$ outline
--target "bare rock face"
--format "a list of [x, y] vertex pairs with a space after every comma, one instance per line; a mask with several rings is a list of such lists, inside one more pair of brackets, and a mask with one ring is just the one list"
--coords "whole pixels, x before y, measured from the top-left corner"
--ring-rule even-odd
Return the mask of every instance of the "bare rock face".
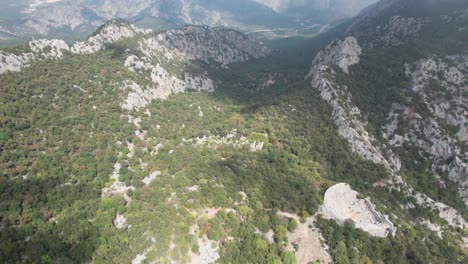
[[199, 250], [199, 254], [197, 255], [191, 252], [191, 262], [189, 263], [196, 264], [209, 264], [216, 263], [216, 262], [220, 257], [219, 252], [218, 254], [219, 248], [219, 243], [215, 241], [209, 240], [206, 236], [198, 239]]
[[[142, 30], [121, 19], [116, 19], [108, 22], [100, 27], [94, 35], [85, 41], [76, 43], [70, 48], [63, 40], [38, 40], [30, 42], [30, 51], [19, 55], [0, 51], [0, 74], [9, 71], [19, 71], [33, 60], [42, 58], [51, 59], [61, 59], [65, 50], [78, 54], [92, 54], [104, 49], [107, 45], [123, 39], [131, 38], [138, 46], [139, 57], [129, 53], [125, 65], [129, 70], [144, 75], [153, 84], [143, 87], [131, 79], [122, 84], [122, 89], [129, 91], [126, 101], [122, 102], [122, 107], [127, 110], [145, 107], [154, 99], [166, 99], [169, 95], [189, 91], [214, 91], [215, 83], [201, 67], [194, 65], [196, 60], [226, 68], [231, 64], [266, 56], [270, 53], [269, 49], [242, 33], [224, 28], [211, 28], [204, 26], [192, 26], [171, 30], [153, 35], [151, 30]], [[185, 70], [192, 66], [199, 70], [193, 72]], [[129, 48], [126, 52], [132, 52]]]
[[127, 219], [122, 215], [118, 213], [117, 214], [113, 221], [114, 226], [118, 229], [123, 229], [129, 226], [127, 223]]
[[95, 35], [89, 38], [87, 41], [75, 43], [71, 49], [72, 53], [83, 54], [89, 54], [94, 53], [104, 48], [104, 45], [126, 38], [134, 37], [137, 34], [146, 34], [151, 32], [151, 30], [143, 30], [131, 25], [124, 21], [120, 20], [112, 20], [102, 26], [102, 29]]
[[[171, 30], [155, 35], [148, 35], [139, 40], [139, 50], [143, 56], [129, 55], [124, 65], [130, 70], [140, 74], [150, 73], [149, 79], [153, 82], [153, 86], [141, 87], [135, 83], [125, 84], [131, 91], [122, 107], [129, 110], [144, 107], [154, 99], [166, 99], [169, 95], [189, 91], [214, 91], [215, 83], [203, 70], [196, 73], [191, 73], [183, 70], [197, 60], [227, 68], [230, 64], [242, 62], [268, 55], [271, 51], [254, 40], [239, 32], [222, 28], [211, 28], [203, 26], [189, 26], [179, 29]], [[171, 65], [172, 70], [168, 70], [165, 65]]]
[[[462, 98], [466, 90], [467, 61], [457, 57], [452, 63], [444, 64], [440, 61], [436, 62], [423, 61], [407, 68], [407, 74], [413, 78], [414, 88], [422, 97], [435, 118], [424, 119], [411, 108], [395, 105], [394, 110], [388, 114], [388, 121], [384, 128], [385, 133], [383, 137], [391, 145], [401, 145], [406, 142], [410, 142], [430, 153], [434, 171], [442, 170], [448, 173], [451, 179], [459, 183], [459, 190], [466, 203], [468, 199], [467, 168], [467, 154], [462, 152], [457, 142], [463, 141], [466, 134], [466, 99]], [[401, 191], [408, 197], [415, 198], [417, 204], [435, 211], [453, 227], [464, 227], [466, 223], [461, 215], [453, 208], [432, 199], [423, 193], [417, 192], [398, 175], [401, 168], [401, 162], [399, 157], [367, 131], [366, 126], [367, 121], [359, 108], [352, 103], [352, 95], [345, 85], [340, 84], [336, 79], [335, 69], [339, 67], [346, 73], [351, 65], [360, 61], [350, 55], [350, 59], [342, 54], [359, 54], [358, 49], [354, 48], [354, 41], [340, 41], [328, 46], [317, 55], [308, 77], [311, 81], [312, 86], [319, 90], [321, 96], [332, 108], [332, 115], [340, 135], [349, 142], [353, 151], [365, 159], [384, 166], [391, 175], [388, 185]], [[442, 87], [448, 87], [447, 92], [452, 94], [442, 96], [428, 93], [422, 87], [431, 82], [438, 72], [443, 76]], [[401, 119], [410, 120], [410, 132], [404, 136], [396, 134]], [[458, 129], [455, 137], [450, 135], [444, 130], [440, 120], [445, 120]], [[452, 161], [447, 164], [447, 159]], [[454, 67], [455, 61], [458, 66]]]
[[313, 65], [317, 66], [328, 65], [338, 65], [345, 73], [349, 73], [349, 67], [355, 64], [359, 63], [362, 50], [358, 43], [357, 39], [353, 37], [349, 37], [344, 40], [339, 40], [335, 42], [328, 45], [328, 46], [318, 53], [313, 62]]
[[389, 235], [395, 236], [396, 228], [386, 215], [381, 214], [375, 209], [375, 205], [370, 202], [369, 198], [363, 199], [357, 199], [358, 193], [352, 189], [348, 184], [340, 183], [331, 187], [326, 191], [323, 204], [320, 208], [319, 214], [328, 219], [332, 219], [336, 221], [340, 224], [344, 224], [348, 220], [352, 220], [357, 228], [359, 228], [367, 232], [371, 235], [379, 237], [385, 237]]
[[411, 38], [416, 37], [426, 24], [430, 23], [431, 19], [427, 17], [408, 17], [397, 15], [401, 9], [405, 9], [407, 5], [410, 5], [409, 1], [403, 0], [387, 0], [385, 1], [380, 1], [375, 4], [370, 6], [362, 11], [356, 18], [347, 30], [346, 33], [359, 39], [362, 46], [366, 48], [393, 46], [401, 45]]
[[131, 81], [126, 83], [125, 87], [131, 89], [126, 100], [122, 105], [123, 108], [129, 110], [144, 107], [150, 103], [154, 99], [166, 99], [169, 95], [179, 93], [185, 92], [190, 90], [195, 91], [214, 91], [215, 86], [213, 81], [204, 75], [194, 76], [189, 73], [184, 73], [184, 78], [182, 79], [168, 72], [159, 64], [154, 65], [150, 63], [146, 62], [135, 56], [132, 55], [127, 58], [125, 65], [131, 70], [137, 72], [149, 71], [151, 80], [153, 85], [146, 87], [141, 87], [136, 83]]
[[347, 91], [347, 87], [343, 86], [336, 82], [335, 77], [336, 73], [332, 68], [337, 66], [341, 68], [345, 73], [349, 73], [349, 67], [359, 62], [361, 52], [361, 48], [354, 37], [350, 37], [342, 41], [338, 41], [333, 43], [328, 46], [317, 55], [313, 62], [313, 66], [309, 74], [312, 86], [318, 89], [322, 98], [331, 105], [333, 111], [332, 113], [340, 135], [350, 143], [354, 151], [366, 159], [373, 161], [374, 163], [383, 165], [389, 169], [398, 171], [401, 166], [401, 161], [389, 151], [386, 153], [380, 146], [377, 140], [372, 135], [368, 133], [365, 127], [366, 121], [361, 115], [360, 109], [351, 102], [352, 95]]
[[[406, 65], [406, 73], [412, 80], [412, 91], [416, 93], [430, 112], [430, 116], [424, 118], [411, 107], [399, 105], [394, 105], [388, 119], [388, 123], [384, 128], [385, 132], [384, 136], [391, 145], [409, 143], [420, 148], [426, 152], [432, 164], [432, 170], [436, 173], [440, 171], [447, 173], [450, 179], [458, 184], [461, 195], [468, 205], [468, 154], [463, 151], [462, 146], [467, 143], [468, 118], [467, 120], [468, 107], [466, 99], [468, 88], [467, 76], [468, 72], [468, 56], [451, 56], [443, 58], [433, 57], [420, 60], [410, 65]], [[407, 128], [405, 135], [399, 135], [395, 132], [401, 124], [399, 120], [406, 120]], [[450, 126], [450, 131], [446, 128]]]
[[17, 72], [21, 70], [34, 56], [32, 53], [28, 53], [17, 55], [0, 51], [0, 74], [2, 74], [6, 72]]
[[49, 40], [43, 39], [38, 40], [34, 40], [29, 42], [30, 52], [25, 52], [21, 54], [5, 53], [7, 52], [0, 51], [0, 74], [7, 72], [16, 72], [20, 71], [23, 67], [27, 67], [31, 61], [35, 59], [39, 59], [43, 58], [50, 59], [61, 59], [63, 56], [63, 51], [69, 50], [68, 45], [62, 40], [53, 39]]
[[159, 35], [157, 39], [160, 44], [177, 51], [182, 56], [191, 60], [201, 60], [207, 62], [213, 61], [224, 67], [233, 63], [246, 61], [252, 58], [258, 58], [268, 55], [269, 51], [267, 48], [254, 41], [244, 34], [236, 31], [223, 28], [211, 28], [203, 26], [189, 26], [180, 29], [170, 30]]
[[47, 58], [52, 58], [61, 59], [63, 56], [63, 51], [68, 51], [69, 49], [68, 45], [63, 40], [53, 39], [49, 40], [45, 39], [39, 39], [41, 40], [36, 40], [29, 42], [29, 45], [33, 53], [38, 55], [42, 55]]

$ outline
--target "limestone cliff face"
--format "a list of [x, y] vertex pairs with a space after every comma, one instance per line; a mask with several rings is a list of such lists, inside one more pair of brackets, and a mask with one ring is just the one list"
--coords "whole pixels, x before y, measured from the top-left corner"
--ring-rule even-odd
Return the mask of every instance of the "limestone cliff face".
[[[203, 69], [194, 73], [186, 72], [184, 69], [190, 66], [193, 62], [200, 61], [225, 68], [234, 63], [238, 63], [268, 55], [270, 51], [259, 43], [242, 33], [224, 28], [211, 28], [203, 26], [190, 26], [171, 30], [155, 35], [147, 35], [139, 40], [139, 50], [143, 56], [129, 55], [124, 65], [132, 71], [145, 75], [148, 71], [153, 85], [145, 88], [136, 88], [134, 84], [132, 90], [123, 106], [127, 110], [146, 106], [153, 99], [164, 99], [174, 93], [179, 93], [187, 91], [213, 91], [216, 87], [215, 83]], [[173, 70], [165, 70], [166, 65], [170, 65]]]
[[[419, 96], [430, 113], [430, 118], [421, 118], [422, 114], [407, 106], [395, 104], [388, 118], [388, 123], [384, 128], [384, 136], [391, 145], [399, 145], [406, 143], [419, 147], [425, 151], [431, 161], [433, 170], [447, 173], [452, 181], [459, 183], [460, 193], [468, 205], [468, 153], [462, 150], [467, 141], [468, 122], [467, 118], [468, 108], [466, 97], [468, 90], [467, 74], [468, 70], [468, 56], [450, 56], [442, 58], [434, 57], [420, 60], [412, 64], [406, 64], [406, 72], [413, 82], [411, 90]], [[396, 132], [404, 122], [407, 128], [403, 135]]]
[[318, 53], [312, 63], [315, 67], [319, 66], [323, 66], [338, 65], [345, 73], [349, 73], [349, 67], [355, 64], [359, 63], [361, 52], [362, 54], [362, 49], [359, 45], [357, 39], [353, 37], [349, 37], [343, 40], [339, 40], [335, 42], [330, 44]]
[[[388, 182], [388, 187], [397, 189], [409, 197], [413, 197], [418, 205], [429, 208], [437, 212], [441, 218], [447, 221], [449, 225], [456, 227], [463, 227], [467, 224], [459, 212], [449, 206], [432, 199], [425, 194], [416, 191], [398, 175], [401, 167], [401, 159], [386, 145], [395, 145], [395, 139], [399, 139], [398, 135], [383, 135], [385, 142], [380, 141], [368, 131], [366, 127], [367, 121], [359, 108], [352, 103], [352, 94], [348, 91], [346, 86], [339, 83], [336, 79], [337, 70], [347, 72], [352, 65], [359, 62], [359, 58], [352, 56], [344, 56], [344, 54], [360, 54], [360, 49], [355, 39], [351, 37], [343, 41], [339, 41], [327, 47], [317, 55], [308, 77], [313, 87], [319, 90], [322, 97], [332, 108], [332, 112], [339, 134], [348, 141], [354, 151], [365, 159], [377, 164], [382, 165], [390, 171], [391, 177]], [[465, 153], [461, 153], [459, 148], [455, 143], [455, 139], [451, 139], [439, 128], [439, 124], [433, 120], [420, 121], [416, 120], [411, 134], [400, 140], [413, 142], [427, 151], [435, 165], [432, 169], [436, 171], [441, 168], [450, 174], [452, 180], [460, 183], [460, 193], [467, 202], [466, 168]], [[393, 127], [392, 131], [396, 131], [395, 127], [390, 118], [387, 127]], [[449, 163], [442, 157], [454, 157], [453, 161]], [[397, 112], [393, 112], [388, 115], [395, 118]]]
[[250, 59], [262, 57], [268, 55], [269, 50], [257, 42], [251, 39], [242, 33], [224, 28], [211, 28], [204, 26], [190, 26], [172, 30], [160, 34], [154, 39], [147, 40], [151, 43], [145, 49], [152, 49], [154, 45], [164, 46], [170, 50], [177, 52], [179, 56], [191, 60], [201, 60], [208, 63], [211, 61], [219, 64], [224, 67], [233, 63], [246, 61]]
[[419, 32], [428, 24], [431, 22], [431, 18], [423, 14], [416, 16], [400, 15], [401, 11], [417, 2], [413, 0], [409, 1], [395, 0], [383, 0], [362, 11], [347, 29], [346, 34], [358, 38], [362, 46], [366, 48], [392, 46], [398, 46], [413, 38], [418, 36]]
[[378, 141], [365, 129], [366, 121], [361, 115], [360, 109], [351, 102], [352, 95], [347, 91], [347, 87], [336, 82], [336, 70], [339, 69], [346, 73], [349, 73], [349, 67], [359, 62], [362, 49], [354, 37], [349, 37], [344, 40], [335, 42], [329, 45], [317, 54], [313, 62], [313, 66], [309, 74], [312, 86], [316, 87], [321, 93], [322, 98], [332, 106], [332, 112], [339, 134], [349, 142], [355, 152], [377, 164], [381, 164], [390, 169], [395, 170], [399, 170], [401, 166], [401, 162], [392, 153], [381, 148]]
[[61, 59], [63, 56], [63, 51], [69, 50], [68, 45], [62, 40], [53, 39], [49, 40], [42, 39], [40, 40], [36, 40], [29, 42], [29, 51], [23, 53], [17, 54], [0, 51], [0, 74], [7, 72], [16, 72], [29, 65], [29, 63], [35, 59], [40, 59], [44, 58], [49, 59]]
[[324, 197], [324, 201], [318, 213], [325, 218], [336, 220], [339, 224], [343, 224], [348, 220], [352, 220], [356, 227], [368, 232], [370, 235], [380, 237], [395, 236], [396, 230], [393, 223], [389, 220], [388, 216], [382, 214], [375, 209], [375, 205], [368, 198], [364, 199], [358, 199], [359, 192], [354, 191], [348, 184], [340, 183], [329, 188], [326, 192]]
[[[333, 115], [339, 134], [348, 141], [353, 150], [365, 159], [384, 166], [391, 176], [387, 186], [398, 190], [408, 197], [413, 198], [418, 205], [435, 211], [453, 227], [465, 227], [467, 223], [460, 213], [456, 210], [417, 191], [400, 177], [401, 159], [398, 150], [410, 146], [419, 149], [421, 156], [431, 164], [428, 173], [432, 173], [439, 177], [445, 175], [458, 186], [460, 195], [468, 206], [468, 159], [466, 149], [468, 124], [467, 120], [468, 107], [467, 103], [468, 85], [467, 79], [468, 71], [468, 60], [465, 53], [448, 55], [428, 54], [421, 58], [401, 65], [399, 70], [406, 72], [407, 78], [412, 82], [406, 87], [401, 87], [401, 95], [412, 97], [406, 104], [394, 103], [388, 114], [380, 135], [368, 130], [368, 114], [355, 105], [353, 95], [341, 79], [353, 75], [353, 65], [361, 63], [363, 55], [373, 48], [383, 49], [404, 44], [411, 40], [417, 40], [424, 28], [433, 22], [433, 17], [418, 17], [402, 16], [398, 13], [407, 5], [400, 0], [387, 0], [379, 3], [360, 14], [346, 31], [348, 37], [332, 43], [319, 52], [313, 61], [308, 77], [313, 87], [319, 90], [322, 97], [331, 106]], [[460, 11], [455, 11], [442, 18], [438, 23], [453, 23], [460, 20]], [[411, 105], [417, 99], [423, 103], [417, 108]], [[407, 3], [415, 4], [415, 0]], [[454, 31], [462, 32], [462, 28]]]
[[[133, 80], [128, 80], [122, 84], [122, 89], [128, 91], [128, 98], [122, 103], [122, 107], [129, 110], [144, 107], [154, 99], [165, 99], [171, 94], [189, 91], [213, 91], [216, 87], [215, 83], [203, 68], [197, 65], [198, 60], [216, 67], [228, 68], [230, 64], [243, 62], [249, 60], [266, 56], [270, 53], [270, 50], [246, 35], [237, 31], [224, 28], [212, 28], [204, 26], [189, 26], [156, 34], [149, 30], [143, 30], [136, 27], [123, 20], [118, 19], [109, 21], [99, 28], [94, 35], [85, 41], [79, 42], [70, 47], [62, 40], [37, 40], [29, 43], [29, 51], [18, 54], [8, 53], [0, 51], [0, 74], [10, 71], [20, 71], [23, 67], [27, 67], [32, 61], [40, 59], [61, 59], [66, 51], [83, 55], [89, 55], [106, 49], [108, 45], [126, 39], [135, 44], [137, 50], [128, 48], [125, 55], [127, 57], [124, 64], [129, 70], [150, 81], [151, 85], [143, 87]], [[198, 70], [188, 70], [194, 67]]]
[[79, 54], [89, 54], [94, 53], [104, 48], [105, 44], [109, 44], [118, 41], [122, 39], [133, 37], [139, 34], [147, 34], [151, 33], [151, 30], [146, 30], [140, 29], [134, 26], [129, 24], [125, 21], [121, 20], [112, 20], [102, 26], [102, 29], [98, 30], [98, 33], [91, 37], [87, 40], [82, 42], [76, 42], [71, 48], [71, 52]]

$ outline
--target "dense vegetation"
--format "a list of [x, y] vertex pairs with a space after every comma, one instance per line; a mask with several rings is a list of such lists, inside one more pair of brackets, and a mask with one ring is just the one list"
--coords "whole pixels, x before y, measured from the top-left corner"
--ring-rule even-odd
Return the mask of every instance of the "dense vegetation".
[[[364, 195], [371, 195], [381, 211], [390, 215], [399, 228], [396, 238], [374, 239], [348, 225], [342, 228], [330, 221], [318, 221], [337, 263], [366, 263], [382, 261], [409, 263], [426, 260], [435, 263], [450, 263], [463, 262], [465, 255], [454, 242], [459, 234], [455, 231], [442, 240], [413, 222], [398, 204], [406, 199], [400, 194], [371, 186], [389, 175], [381, 167], [363, 160], [351, 152], [349, 146], [337, 133], [328, 106], [303, 78], [313, 52], [301, 50], [295, 57], [283, 53], [261, 60], [232, 66], [230, 70], [210, 69], [210, 74], [217, 77], [220, 88], [214, 93], [191, 93], [174, 95], [164, 101], [154, 101], [145, 109], [126, 112], [119, 106], [129, 92], [121, 89], [123, 81], [130, 79], [142, 84], [148, 81], [122, 67], [122, 43], [118, 43], [107, 50], [90, 56], [66, 55], [62, 61], [46, 60], [37, 62], [19, 73], [8, 73], [0, 76], [0, 263], [129, 263], [138, 255], [145, 254], [147, 259], [166, 263], [171, 259], [183, 262], [200, 250], [200, 238], [219, 241], [220, 263], [295, 263], [294, 254], [285, 250], [287, 235], [298, 223], [277, 216], [279, 210], [306, 216], [315, 214], [321, 202], [324, 191], [335, 182], [347, 182]], [[238, 142], [244, 136], [248, 145], [219, 143], [234, 130], [238, 133], [232, 140]], [[116, 228], [113, 222], [117, 215], [124, 215], [127, 221], [126, 228]], [[276, 83], [270, 87], [261, 86], [272, 71]], [[124, 192], [107, 192], [118, 181], [126, 188]], [[148, 185], [141, 181], [153, 172], [161, 172]], [[264, 142], [264, 149], [253, 152], [250, 146], [254, 142]], [[274, 243], [268, 242], [262, 233], [274, 230]], [[196, 139], [207, 136], [207, 144], [195, 144]], [[401, 248], [408, 248], [409, 253], [401, 254]], [[113, 173], [119, 175], [117, 180], [111, 177]]]
[[334, 221], [319, 219], [318, 225], [332, 250], [332, 254], [336, 264], [342, 264], [359, 263], [361, 264], [374, 263], [459, 263], [463, 260], [459, 259], [460, 252], [450, 244], [449, 239], [445, 239], [440, 238], [435, 234], [419, 226], [413, 227], [407, 226], [398, 234], [396, 238], [386, 238], [386, 239], [371, 237], [366, 233], [361, 230], [354, 228], [351, 222], [345, 223], [344, 227], [338, 226]]
[[[419, 38], [411, 39], [405, 44], [394, 47], [380, 47], [366, 50], [361, 59], [360, 63], [351, 67], [352, 74], [339, 73], [337, 81], [347, 86], [353, 95], [352, 100], [366, 115], [368, 122], [367, 129], [377, 138], [382, 139], [383, 129], [393, 105], [398, 104], [411, 107], [424, 118], [433, 118], [434, 114], [430, 112], [420, 95], [412, 90], [411, 78], [405, 74], [405, 66], [416, 62], [421, 59], [432, 57], [436, 55], [441, 57], [457, 54], [467, 54], [466, 46], [467, 34], [460, 31], [460, 27], [468, 22], [466, 17], [453, 23], [448, 23], [440, 18], [434, 18], [433, 25], [424, 29], [421, 33]], [[409, 144], [394, 149], [403, 162], [401, 173], [410, 184], [420, 191], [439, 201], [454, 207], [468, 217], [468, 212], [464, 202], [457, 192], [457, 184], [451, 181], [446, 173], [439, 173], [446, 185], [440, 185], [438, 176], [430, 171], [431, 164], [426, 156], [422, 155], [421, 149]], [[399, 124], [398, 134], [403, 135], [407, 132], [407, 125], [403, 119]], [[435, 80], [431, 85], [433, 91], [444, 91]], [[443, 119], [439, 121], [447, 127], [449, 132], [451, 128]], [[451, 95], [443, 94], [446, 98]], [[462, 3], [458, 0], [452, 2]]]

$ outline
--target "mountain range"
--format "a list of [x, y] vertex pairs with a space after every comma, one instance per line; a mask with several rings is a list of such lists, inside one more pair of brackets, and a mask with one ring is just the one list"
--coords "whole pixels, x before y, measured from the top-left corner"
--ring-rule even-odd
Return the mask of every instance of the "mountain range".
[[[355, 16], [327, 31], [309, 38], [285, 38], [264, 44], [245, 32], [204, 21], [197, 25], [174, 24], [174, 28], [162, 30], [144, 29], [124, 19], [111, 19], [102, 23], [85, 39], [75, 42], [58, 39], [35, 39], [25, 44], [0, 50], [0, 262], [8, 263], [352, 263], [465, 263], [468, 259], [468, 121], [468, 3], [464, 0], [382, 0], [365, 8]], [[298, 21], [287, 14], [308, 1], [263, 1], [265, 13]], [[139, 14], [137, 2], [133, 0], [134, 8], [124, 9], [129, 14]], [[158, 1], [160, 5], [177, 3]], [[240, 5], [231, 4], [241, 13]]]
[[216, 26], [225, 26], [248, 32], [252, 32], [270, 37], [317, 33], [326, 29], [325, 25], [353, 16], [360, 10], [372, 2], [362, 0], [349, 2], [314, 0], [300, 3], [285, 1], [274, 2], [274, 1], [265, 2], [250, 0], [227, 1], [223, 0], [140, 0], [132, 1], [110, 0], [56, 0], [48, 1], [32, 0], [12, 1], [6, 0], [5, 7], [0, 20], [0, 39], [7, 43], [20, 39], [44, 36], [76, 39], [90, 33], [98, 26], [108, 20], [116, 18], [123, 18], [145, 28], [158, 29], [167, 29], [190, 24]]

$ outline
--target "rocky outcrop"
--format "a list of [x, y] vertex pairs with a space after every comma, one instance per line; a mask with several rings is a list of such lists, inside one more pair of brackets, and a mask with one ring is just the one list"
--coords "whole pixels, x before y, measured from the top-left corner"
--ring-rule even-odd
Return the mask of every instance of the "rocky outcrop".
[[123, 229], [129, 227], [128, 223], [127, 225], [127, 221], [126, 217], [118, 213], [117, 214], [115, 218], [114, 217], [113, 223], [115, 227], [115, 228], [119, 229]]
[[[440, 218], [447, 221], [448, 225], [457, 228], [461, 228], [463, 229], [467, 227], [467, 223], [462, 215], [458, 211], [451, 207], [443, 203], [436, 201], [425, 194], [417, 191], [410, 185], [403, 181], [402, 177], [397, 175], [393, 175], [391, 179], [390, 178], [387, 186], [398, 191], [409, 197], [413, 198], [417, 205], [422, 207], [427, 208], [437, 213]], [[416, 206], [413, 204], [406, 204], [405, 208], [413, 208]]]
[[169, 95], [189, 91], [213, 91], [215, 87], [213, 81], [204, 75], [198, 76], [194, 76], [189, 73], [183, 73], [184, 77], [182, 80], [167, 71], [159, 64], [153, 65], [143, 61], [137, 57], [132, 55], [126, 60], [125, 65], [131, 70], [137, 72], [149, 71], [151, 80], [153, 84], [151, 86], [143, 87], [132, 81], [129, 81], [124, 84], [124, 87], [130, 90], [126, 100], [122, 105], [123, 108], [129, 110], [144, 107], [150, 103], [153, 99], [166, 99]]
[[94, 53], [104, 48], [106, 44], [109, 44], [125, 38], [129, 38], [134, 36], [138, 34], [147, 34], [151, 32], [151, 30], [146, 30], [140, 29], [132, 25], [125, 21], [121, 20], [112, 20], [101, 26], [101, 27], [94, 36], [90, 37], [87, 41], [82, 42], [78, 42], [73, 45], [71, 49], [72, 53], [83, 54], [89, 54]]
[[[85, 41], [76, 43], [70, 48], [63, 40], [39, 40], [30, 42], [30, 52], [18, 55], [0, 52], [0, 74], [9, 71], [19, 71], [33, 60], [38, 58], [61, 59], [65, 49], [77, 54], [91, 54], [104, 49], [107, 45], [123, 39], [133, 38], [138, 48], [134, 52], [143, 55], [137, 56], [131, 54], [131, 48], [126, 51], [128, 56], [124, 64], [128, 69], [141, 75], [145, 78], [151, 80], [151, 85], [141, 86], [133, 80], [128, 80], [122, 84], [122, 88], [129, 92], [126, 100], [122, 103], [122, 107], [129, 110], [144, 107], [154, 99], [164, 99], [173, 94], [189, 91], [214, 91], [215, 83], [200, 66], [195, 65], [196, 61], [201, 61], [223, 67], [233, 64], [268, 55], [270, 50], [254, 40], [242, 33], [224, 28], [211, 28], [203, 26], [191, 26], [151, 35], [151, 30], [143, 30], [136, 27], [123, 20], [117, 19], [108, 22], [100, 27], [95, 34]], [[186, 70], [191, 67], [197, 69], [196, 71]]]
[[352, 189], [348, 184], [340, 183], [329, 188], [326, 192], [324, 197], [324, 201], [319, 211], [319, 214], [328, 219], [332, 219], [340, 224], [344, 224], [347, 220], [351, 220], [354, 223], [355, 227], [363, 230], [374, 236], [381, 237], [385, 237], [389, 235], [395, 236], [396, 228], [386, 215], [381, 214], [375, 209], [375, 205], [368, 198], [364, 199], [357, 199], [358, 193]]
[[405, 16], [399, 15], [399, 11], [415, 4], [418, 1], [395, 0], [384, 0], [372, 5], [365, 9], [354, 19], [352, 24], [346, 29], [346, 35], [353, 36], [360, 40], [361, 46], [367, 48], [393, 46], [397, 46], [407, 42], [410, 39], [418, 36], [419, 32], [428, 24], [433, 20], [429, 17], [426, 17], [422, 15], [417, 17]]
[[[348, 141], [354, 151], [365, 159], [384, 166], [388, 169], [391, 176], [389, 180], [391, 188], [396, 188], [409, 197], [415, 198], [418, 205], [439, 212], [439, 216], [447, 221], [451, 226], [464, 227], [466, 223], [461, 215], [454, 209], [430, 198], [426, 195], [415, 190], [398, 176], [401, 165], [399, 157], [366, 130], [366, 121], [359, 108], [352, 103], [352, 96], [345, 86], [336, 81], [336, 68], [341, 68], [346, 73], [351, 65], [359, 61], [351, 55], [349, 60], [342, 54], [358, 54], [358, 52], [349, 52], [354, 46], [354, 41], [339, 41], [327, 47], [317, 55], [308, 77], [311, 81], [312, 86], [319, 90], [321, 97], [332, 106], [332, 112], [339, 134]], [[444, 170], [455, 180], [460, 183], [460, 194], [466, 199], [467, 195], [466, 180], [466, 154], [460, 156], [461, 152], [455, 143], [455, 139], [451, 139], [441, 130], [441, 126], [438, 122], [441, 118], [424, 119], [411, 108], [395, 105], [394, 110], [389, 115], [388, 122], [384, 127], [385, 133], [382, 137], [391, 145], [401, 145], [405, 142], [411, 142], [424, 149], [429, 153], [433, 153], [434, 170]], [[445, 67], [447, 70], [445, 75], [454, 83], [460, 83], [462, 79], [460, 73], [466, 72], [465, 68], [456, 70], [450, 67]], [[396, 135], [401, 117], [411, 121], [410, 126], [415, 128], [405, 135]], [[433, 108], [440, 116], [448, 116], [449, 112], [444, 114], [440, 107], [453, 104], [445, 102], [433, 104], [426, 100], [429, 108]], [[418, 80], [414, 82], [416, 91], [418, 86], [432, 79], [421, 76], [428, 76], [424, 72], [416, 71], [414, 78]], [[418, 65], [414, 69], [430, 69], [431, 76], [437, 73], [437, 68], [423, 64], [427, 66]], [[453, 91], [458, 91], [457, 96], [448, 96], [445, 98], [460, 98], [463, 90], [459, 87]], [[457, 111], [461, 115], [467, 114], [462, 103], [461, 110]], [[461, 125], [458, 134], [463, 136], [465, 128]], [[458, 116], [454, 119], [458, 119], [463, 123], [464, 117]], [[466, 63], [461, 62], [458, 67], [465, 67]], [[412, 75], [414, 71], [408, 70], [408, 74]], [[453, 157], [452, 162], [447, 163]], [[342, 52], [343, 48], [347, 52]]]
[[[183, 139], [181, 144], [190, 143], [195, 146], [207, 146], [215, 149], [220, 147], [229, 146], [234, 148], [245, 149], [251, 152], [261, 151], [266, 143], [262, 141], [256, 142], [258, 141], [251, 141], [246, 137], [239, 134], [236, 130], [232, 130], [229, 134], [223, 137], [219, 136], [215, 136], [213, 135], [200, 137], [189, 139]], [[269, 137], [265, 134], [265, 138]]]
[[331, 66], [336, 65], [340, 67], [345, 73], [349, 73], [349, 67], [355, 64], [359, 63], [362, 50], [358, 43], [357, 39], [353, 37], [349, 37], [344, 40], [339, 40], [330, 44], [318, 53], [313, 62], [314, 67], [327, 66]]
[[355, 38], [350, 37], [345, 40], [335, 42], [328, 46], [318, 54], [314, 60], [312, 68], [307, 78], [310, 78], [312, 86], [318, 89], [322, 98], [331, 105], [333, 118], [338, 129], [338, 133], [350, 143], [354, 151], [366, 159], [370, 160], [377, 164], [381, 164], [389, 169], [398, 171], [401, 166], [401, 161], [389, 151], [384, 151], [379, 144], [375, 137], [368, 133], [365, 127], [366, 123], [364, 119], [361, 115], [360, 109], [351, 102], [352, 95], [347, 91], [347, 87], [341, 85], [335, 81], [336, 72], [333, 68], [339, 66], [345, 73], [349, 73], [349, 67], [359, 62], [359, 57], [361, 50]]
[[53, 39], [49, 40], [45, 39], [39, 39], [41, 40], [36, 40], [29, 42], [29, 45], [32, 52], [37, 55], [42, 55], [43, 57], [53, 59], [51, 58], [61, 59], [63, 56], [63, 51], [68, 51], [69, 49], [68, 45], [62, 40]]
[[[441, 171], [447, 174], [451, 180], [458, 183], [461, 195], [468, 205], [468, 154], [462, 151], [462, 147], [467, 141], [468, 122], [467, 118], [468, 108], [465, 97], [468, 92], [468, 83], [466, 77], [468, 70], [468, 56], [450, 56], [442, 59], [435, 57], [421, 60], [411, 65], [406, 65], [406, 73], [412, 80], [412, 86], [411, 91], [421, 98], [429, 113], [418, 113], [412, 106], [394, 105], [388, 119], [388, 123], [384, 128], [384, 136], [390, 144], [398, 146], [406, 142], [424, 150], [432, 164], [432, 170], [436, 173]], [[400, 126], [405, 122], [405, 133], [401, 135], [395, 133]]]
[[267, 48], [242, 33], [224, 28], [211, 28], [203, 26], [190, 26], [179, 29], [170, 30], [157, 36], [158, 43], [178, 53], [178, 55], [190, 60], [201, 60], [207, 62], [214, 62], [224, 67], [233, 63], [246, 61], [250, 59], [262, 57], [268, 55], [269, 51]]
[[269, 54], [269, 49], [245, 35], [236, 31], [220, 28], [210, 28], [202, 26], [190, 26], [179, 29], [172, 30], [153, 36], [145, 36], [138, 41], [140, 53], [144, 56], [129, 55], [125, 63], [126, 68], [143, 75], [150, 73], [148, 77], [154, 85], [141, 87], [135, 83], [126, 82], [125, 87], [130, 88], [131, 91], [122, 107], [126, 109], [134, 109], [146, 106], [152, 99], [164, 99], [172, 94], [190, 91], [215, 91], [215, 82], [201, 69], [195, 73], [188, 72], [184, 70], [198, 61], [226, 67], [231, 64], [265, 56]]
[[25, 67], [34, 56], [32, 53], [28, 53], [17, 55], [10, 53], [6, 53], [2, 51], [0, 51], [0, 74], [2, 74], [6, 72], [16, 72], [20, 71], [23, 67]]
[[63, 51], [69, 50], [68, 45], [62, 40], [52, 39], [50, 40], [42, 39], [40, 40], [34, 40], [29, 42], [29, 47], [30, 51], [17, 54], [0, 51], [0, 74], [7, 72], [18, 72], [23, 68], [27, 66], [35, 59], [47, 58], [48, 59], [61, 59], [63, 56]]

